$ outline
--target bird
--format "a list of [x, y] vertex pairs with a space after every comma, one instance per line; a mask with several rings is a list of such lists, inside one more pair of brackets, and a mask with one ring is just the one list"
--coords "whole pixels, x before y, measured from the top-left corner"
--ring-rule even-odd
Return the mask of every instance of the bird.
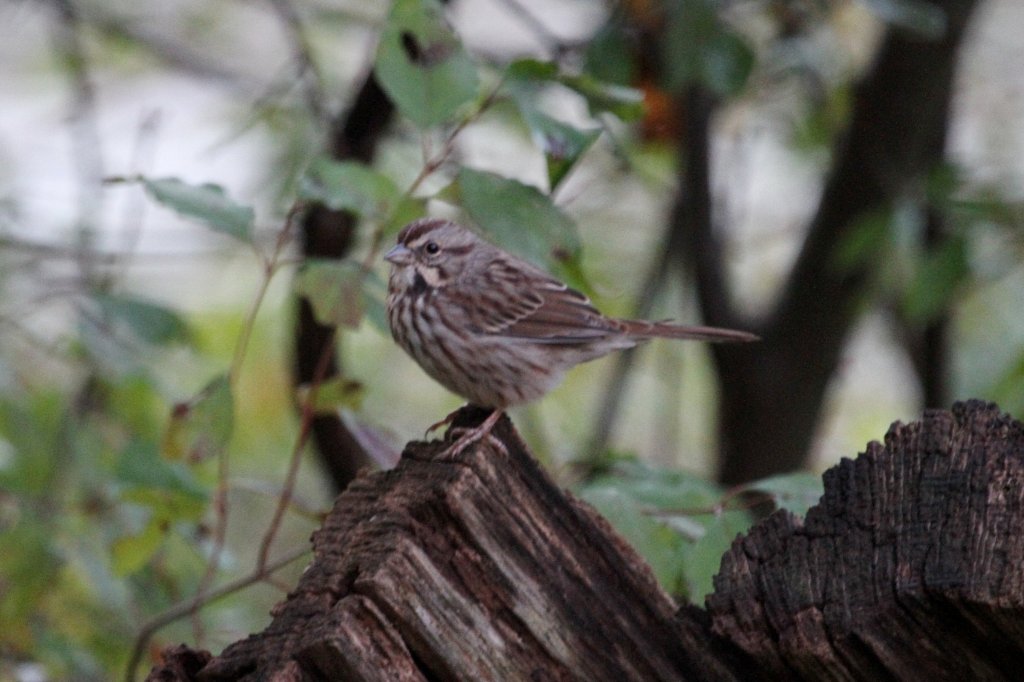
[[[558, 385], [566, 371], [577, 365], [654, 338], [689, 339], [716, 342], [751, 342], [759, 337], [747, 332], [721, 328], [615, 318], [603, 315], [587, 297], [536, 266], [487, 241], [473, 231], [449, 219], [425, 217], [403, 226], [394, 245], [383, 257], [390, 265], [386, 305], [388, 322], [394, 340], [434, 380], [472, 404], [492, 411], [480, 425], [465, 432], [446, 452], [450, 458], [487, 435], [507, 408], [536, 400]], [[450, 423], [458, 410], [426, 431]]]

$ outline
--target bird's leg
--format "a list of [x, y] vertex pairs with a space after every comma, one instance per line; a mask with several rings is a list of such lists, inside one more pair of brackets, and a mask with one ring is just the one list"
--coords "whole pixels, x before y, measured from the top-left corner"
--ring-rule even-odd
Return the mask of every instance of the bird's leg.
[[[445, 450], [442, 456], [445, 458], [453, 458], [465, 450], [469, 446], [486, 437], [490, 437], [490, 432], [505, 410], [499, 409], [494, 409], [488, 417], [479, 425], [471, 429], [467, 429], [459, 437], [449, 448]], [[503, 443], [495, 438], [491, 438], [493, 443], [508, 456], [508, 452]]]

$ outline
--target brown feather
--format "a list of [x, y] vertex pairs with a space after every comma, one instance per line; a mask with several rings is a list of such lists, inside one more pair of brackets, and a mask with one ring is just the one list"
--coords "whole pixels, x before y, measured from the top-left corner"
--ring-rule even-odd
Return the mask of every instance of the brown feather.
[[503, 294], [497, 305], [504, 313], [502, 324], [491, 326], [487, 331], [492, 334], [523, 342], [568, 344], [577, 343], [590, 343], [608, 336], [622, 334], [621, 327], [594, 308], [587, 297], [525, 263], [515, 263], [517, 268], [494, 283]]
[[704, 326], [689, 326], [666, 322], [651, 322], [639, 320], [617, 320], [625, 326], [627, 333], [635, 337], [698, 340], [713, 342], [750, 342], [760, 340], [757, 335], [744, 331]]

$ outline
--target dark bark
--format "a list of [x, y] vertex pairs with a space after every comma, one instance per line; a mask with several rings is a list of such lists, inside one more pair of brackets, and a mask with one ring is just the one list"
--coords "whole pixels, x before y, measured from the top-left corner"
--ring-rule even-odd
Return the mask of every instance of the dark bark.
[[721, 259], [712, 225], [708, 187], [706, 131], [710, 103], [699, 92], [687, 100], [684, 142], [686, 175], [674, 216], [675, 225], [692, 233], [690, 258], [697, 276], [700, 301], [707, 324], [751, 328], [763, 337], [759, 344], [714, 346], [712, 350], [722, 383], [719, 408], [720, 480], [733, 484], [799, 468], [804, 463], [820, 417], [823, 398], [849, 333], [863, 309], [869, 281], [879, 259], [870, 258], [840, 267], [837, 255], [864, 220], [886, 211], [897, 197], [941, 161], [958, 48], [976, 1], [944, 0], [931, 3], [946, 13], [948, 27], [942, 39], [930, 40], [893, 28], [886, 34], [873, 66], [856, 89], [850, 126], [838, 150], [818, 208], [796, 262], [775, 305], [761, 322], [743, 324], [733, 311], [723, 279]]
[[1024, 666], [1024, 475], [1024, 425], [999, 412], [995, 406], [974, 402], [955, 405], [952, 412], [933, 410], [911, 425], [893, 424], [883, 443], [873, 442], [857, 460], [845, 460], [825, 474], [825, 495], [804, 521], [783, 512], [758, 525], [727, 553], [708, 604], [714, 632], [745, 649], [772, 678], [820, 679], [983, 680], [1018, 679]]
[[[394, 107], [371, 73], [367, 77], [349, 112], [334, 124], [330, 142], [330, 154], [337, 159], [352, 159], [368, 163], [372, 158], [377, 145], [393, 115]], [[359, 444], [357, 439], [340, 419], [332, 415], [318, 415], [312, 421], [312, 434], [319, 457], [337, 490], [342, 490], [371, 459]], [[337, 375], [340, 370], [335, 352], [336, 332], [334, 328], [320, 324], [315, 318], [309, 302], [300, 298], [295, 325], [295, 383], [300, 384], [312, 382], [322, 361], [328, 362], [321, 378], [325, 380]], [[314, 205], [307, 211], [302, 224], [302, 256], [311, 259], [340, 259], [348, 255], [354, 236], [356, 217], [348, 212], [332, 210], [320, 205]]]
[[180, 680], [192, 680], [213, 658], [209, 652], [193, 650], [182, 644], [177, 646], [167, 648], [162, 654], [164, 661], [162, 665], [154, 669], [147, 678], [150, 682], [174, 682]]
[[[933, 408], [948, 404], [951, 398], [949, 358], [949, 341], [950, 317], [948, 312], [942, 312], [938, 316], [923, 323], [902, 319], [901, 323], [904, 328], [905, 346], [921, 383], [924, 406]], [[946, 237], [944, 230], [943, 219], [938, 210], [930, 208], [926, 216], [925, 249], [927, 254], [932, 254], [943, 247]]]
[[[439, 457], [444, 443], [410, 443], [397, 469], [361, 476], [343, 493], [314, 539], [314, 560], [265, 630], [229, 647], [196, 673], [179, 659], [197, 654], [177, 647], [151, 674], [150, 680], [624, 680], [1017, 679], [1024, 660], [1024, 429], [992, 405], [975, 402], [927, 413], [919, 423], [893, 425], [883, 444], [874, 443], [855, 461], [846, 460], [825, 474], [825, 495], [804, 521], [779, 511], [733, 542], [706, 608], [677, 607], [655, 582], [650, 570], [593, 510], [556, 486], [531, 457], [505, 417], [494, 432], [506, 451], [489, 441], [450, 461]], [[477, 423], [482, 415], [466, 409], [460, 423]]]
[[942, 316], [926, 324], [920, 335], [921, 339], [914, 351], [917, 357], [914, 358], [922, 384], [923, 403], [927, 407], [934, 407], [947, 403], [952, 393], [950, 388], [949, 341], [950, 320], [948, 314]]

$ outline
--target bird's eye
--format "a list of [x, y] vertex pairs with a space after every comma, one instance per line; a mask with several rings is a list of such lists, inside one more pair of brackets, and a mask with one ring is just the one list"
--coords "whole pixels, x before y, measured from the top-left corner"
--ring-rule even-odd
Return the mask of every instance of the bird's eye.
[[432, 255], [439, 253], [440, 249], [439, 245], [433, 241], [428, 241], [424, 247], [427, 254]]

